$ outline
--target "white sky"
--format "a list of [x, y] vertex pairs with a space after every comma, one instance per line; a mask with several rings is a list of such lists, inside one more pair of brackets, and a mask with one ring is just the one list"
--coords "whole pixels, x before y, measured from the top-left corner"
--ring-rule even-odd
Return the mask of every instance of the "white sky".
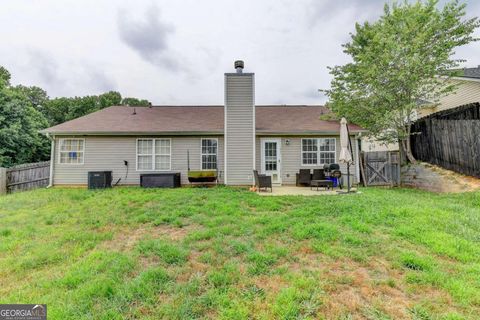
[[[223, 104], [223, 72], [233, 72], [233, 60], [240, 59], [245, 60], [245, 71], [256, 72], [256, 104], [321, 104], [326, 99], [316, 90], [328, 88], [331, 79], [326, 67], [344, 63], [348, 60], [340, 45], [347, 41], [355, 23], [374, 18], [382, 13], [384, 0], [217, 0], [137, 1], [115, 0], [2, 0], [0, 6], [0, 63], [11, 72], [13, 84], [36, 85], [45, 89], [51, 97], [97, 94], [110, 90], [120, 91], [122, 95], [148, 99], [155, 104]], [[478, 42], [459, 49], [456, 56], [467, 59], [466, 67], [480, 65], [480, 46]], [[469, 15], [480, 15], [480, 1], [470, 0], [467, 9]]]

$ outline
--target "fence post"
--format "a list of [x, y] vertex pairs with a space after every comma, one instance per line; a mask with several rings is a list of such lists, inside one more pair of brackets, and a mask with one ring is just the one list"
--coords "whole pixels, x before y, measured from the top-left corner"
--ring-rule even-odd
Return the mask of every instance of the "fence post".
[[7, 192], [7, 181], [6, 168], [0, 167], [0, 195], [6, 194]]

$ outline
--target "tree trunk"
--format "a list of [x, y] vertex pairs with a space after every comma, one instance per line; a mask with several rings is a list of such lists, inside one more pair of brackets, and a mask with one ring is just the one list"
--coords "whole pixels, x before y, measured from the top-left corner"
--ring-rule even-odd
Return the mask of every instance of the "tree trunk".
[[406, 139], [402, 139], [401, 144], [402, 147], [409, 162], [413, 164], [414, 164], [417, 162], [414, 156], [413, 155], [411, 148], [410, 136], [411, 132], [411, 125], [407, 125], [407, 135]]

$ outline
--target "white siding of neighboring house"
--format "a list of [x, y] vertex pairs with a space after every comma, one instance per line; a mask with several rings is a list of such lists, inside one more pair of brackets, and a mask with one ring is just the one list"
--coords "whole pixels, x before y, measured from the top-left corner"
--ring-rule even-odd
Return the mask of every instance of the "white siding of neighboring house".
[[[465, 80], [456, 78], [449, 81], [458, 86], [455, 91], [442, 98], [438, 101], [438, 105], [432, 107], [428, 106], [425, 106], [416, 110], [416, 117], [421, 118], [437, 112], [446, 110], [472, 103], [480, 102], [480, 79], [473, 79]], [[371, 151], [398, 151], [399, 147], [398, 143], [394, 143], [386, 145], [379, 141], [373, 138], [366, 138], [362, 138], [362, 151], [368, 152]]]
[[365, 137], [364, 136], [361, 140], [362, 151], [369, 152], [393, 151], [398, 151], [399, 149], [399, 144], [397, 143], [390, 143], [386, 144], [381, 141], [377, 140], [373, 138]]
[[[323, 165], [316, 166], [312, 165], [302, 165], [301, 152], [301, 142], [302, 138], [336, 138], [336, 160], [337, 164], [340, 153], [340, 141], [339, 136], [319, 136], [291, 137], [285, 136], [287, 137], [281, 137], [281, 168], [282, 184], [288, 185], [292, 185], [296, 183], [296, 173], [298, 173], [300, 169], [323, 169]], [[257, 151], [256, 166], [259, 172], [262, 172], [261, 153], [261, 141], [262, 137], [258, 135], [256, 146]], [[350, 173], [355, 176], [355, 181], [359, 181], [360, 174], [358, 165], [355, 164], [350, 166]], [[356, 139], [352, 136], [353, 159], [358, 163], [357, 150], [358, 147]], [[347, 173], [347, 165], [339, 163], [340, 165], [341, 172], [345, 174]], [[289, 145], [286, 144], [286, 140], [290, 140]], [[279, 138], [278, 137], [269, 137], [264, 138]]]
[[253, 171], [255, 163], [254, 159], [255, 155], [255, 118], [254, 73], [227, 73], [225, 76], [225, 140], [226, 148], [225, 155], [227, 165], [225, 169], [226, 184], [231, 185], [253, 185]]
[[417, 112], [418, 117], [424, 117], [436, 112], [442, 111], [457, 107], [476, 102], [480, 102], [480, 79], [465, 80], [455, 79], [451, 79], [452, 83], [458, 86], [456, 89], [456, 91], [440, 99], [437, 106], [433, 107], [427, 107], [419, 109]]
[[[140, 181], [140, 174], [145, 173], [163, 172], [161, 171], [136, 171], [136, 142], [137, 138], [155, 138], [154, 136], [138, 137], [106, 136], [87, 136], [75, 137], [85, 139], [85, 145], [84, 164], [59, 164], [58, 152], [59, 144], [59, 139], [64, 137], [57, 136], [55, 146], [55, 156], [53, 182], [54, 185], [86, 185], [88, 171], [113, 171], [113, 180], [114, 184], [120, 177], [122, 179], [120, 184], [129, 184], [138, 185]], [[201, 170], [201, 160], [200, 156], [201, 150], [201, 138], [214, 138], [210, 136], [180, 137], [166, 137], [162, 136], [157, 138], [171, 138], [171, 170], [165, 172], [181, 172], [181, 180], [182, 184], [188, 184], [187, 175], [187, 149], [190, 153], [190, 166], [191, 170]], [[220, 183], [223, 183], [223, 160], [224, 154], [223, 145], [223, 136], [213, 137], [218, 139], [217, 164], [220, 175]], [[127, 160], [129, 164], [127, 180], [125, 179], [126, 169], [124, 165], [124, 160]]]

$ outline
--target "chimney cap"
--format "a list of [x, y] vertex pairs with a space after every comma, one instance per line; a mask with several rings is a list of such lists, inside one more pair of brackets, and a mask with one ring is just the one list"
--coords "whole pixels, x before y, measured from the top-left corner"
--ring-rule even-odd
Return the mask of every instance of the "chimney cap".
[[236, 69], [240, 68], [243, 69], [244, 67], [244, 61], [242, 60], [236, 60], [234, 63], [235, 70]]

